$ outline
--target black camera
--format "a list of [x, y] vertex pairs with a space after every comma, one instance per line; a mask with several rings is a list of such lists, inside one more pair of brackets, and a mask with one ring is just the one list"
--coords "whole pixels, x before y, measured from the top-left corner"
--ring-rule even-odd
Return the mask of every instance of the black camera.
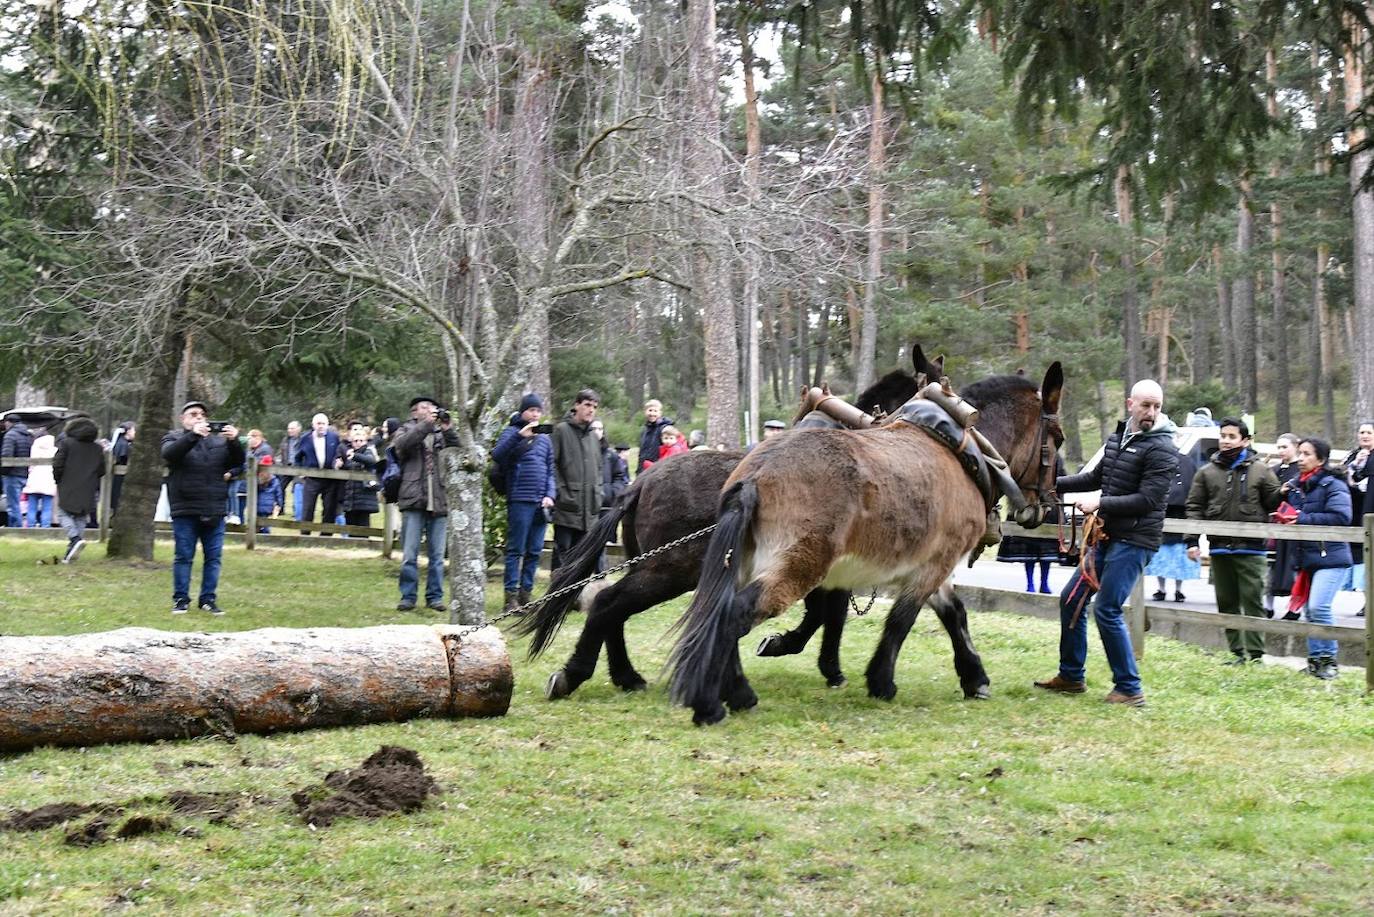
[[552, 434], [555, 425], [546, 423], [544, 424], [539, 424], [535, 425], [532, 431], [535, 434]]
[[210, 433], [215, 434], [222, 434], [226, 428], [230, 426], [230, 422], [220, 421], [207, 421]]
[[443, 408], [438, 408], [436, 411], [436, 421], [441, 424], [448, 423], [451, 421], [451, 416], [448, 410]]

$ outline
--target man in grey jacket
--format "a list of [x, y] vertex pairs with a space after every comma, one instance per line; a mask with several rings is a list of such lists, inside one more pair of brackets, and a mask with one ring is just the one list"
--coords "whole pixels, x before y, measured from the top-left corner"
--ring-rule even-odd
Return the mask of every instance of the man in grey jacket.
[[419, 396], [411, 401], [411, 420], [398, 431], [392, 443], [392, 448], [401, 465], [401, 483], [397, 504], [402, 516], [401, 536], [403, 556], [399, 577], [400, 599], [397, 610], [412, 611], [416, 606], [418, 586], [418, 557], [422, 536], [427, 542], [428, 570], [426, 582], [426, 607], [440, 612], [446, 609], [443, 599], [444, 563], [448, 507], [444, 487], [440, 449], [459, 445], [459, 438], [445, 412], [440, 411], [433, 397]]

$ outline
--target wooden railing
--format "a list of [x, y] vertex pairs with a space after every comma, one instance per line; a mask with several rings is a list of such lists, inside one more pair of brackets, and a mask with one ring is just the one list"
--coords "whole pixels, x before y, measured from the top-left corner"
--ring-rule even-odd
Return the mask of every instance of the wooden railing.
[[[243, 520], [240, 524], [226, 524], [226, 532], [242, 534], [246, 550], [256, 548], [259, 525], [307, 533], [338, 534], [381, 539], [382, 555], [388, 558], [393, 551], [399, 531], [399, 514], [394, 506], [382, 504], [383, 522], [382, 527], [343, 525], [327, 522], [298, 521], [288, 516], [260, 518], [257, 511], [258, 458], [249, 456], [244, 474], [247, 487]], [[375, 480], [378, 476], [366, 471], [303, 468], [302, 467], [270, 465], [272, 475], [293, 478], [312, 478], [343, 481], [360, 481]], [[99, 539], [104, 542], [108, 536], [112, 487], [101, 487], [97, 516]], [[0, 458], [0, 467], [28, 467], [52, 465], [52, 458]], [[127, 474], [127, 466], [115, 466], [112, 453], [105, 452], [105, 480]], [[155, 530], [164, 531], [170, 529], [166, 523], [155, 523]]]
[[[1145, 580], [1143, 576], [1137, 581], [1125, 611], [1136, 658], [1143, 658], [1145, 646], [1144, 636], [1149, 622], [1188, 624], [1306, 638], [1328, 639], [1363, 645], [1365, 658], [1366, 691], [1374, 694], [1374, 617], [1366, 613], [1364, 629], [1244, 616], [1145, 605]], [[1236, 537], [1284, 541], [1321, 541], [1363, 544], [1365, 555], [1363, 590], [1367, 600], [1374, 595], [1374, 513], [1364, 517], [1364, 527], [1292, 525], [1185, 519], [1165, 519], [1164, 532], [1173, 534]], [[1024, 529], [1010, 523], [1003, 523], [1003, 534], [1037, 538], [1051, 536], [1054, 530], [1051, 525], [1036, 529]]]

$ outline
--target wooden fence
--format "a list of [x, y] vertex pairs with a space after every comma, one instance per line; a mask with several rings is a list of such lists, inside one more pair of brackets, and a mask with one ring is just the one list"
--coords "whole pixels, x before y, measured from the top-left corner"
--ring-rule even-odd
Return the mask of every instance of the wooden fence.
[[[1143, 659], [1145, 648], [1144, 636], [1151, 622], [1172, 623], [1274, 634], [1292, 637], [1327, 639], [1364, 646], [1366, 693], [1374, 693], [1374, 617], [1366, 613], [1364, 629], [1243, 616], [1145, 605], [1145, 579], [1143, 575], [1137, 582], [1124, 611], [1136, 656]], [[1374, 518], [1374, 514], [1365, 517], [1363, 527], [1266, 524], [1166, 518], [1163, 531], [1176, 534], [1241, 537], [1289, 541], [1325, 541], [1363, 543], [1365, 554], [1363, 590], [1367, 600], [1374, 595]], [[1044, 538], [1047, 529], [1029, 530], [1004, 522], [1003, 534]]]
[[[304, 533], [339, 534], [380, 540], [382, 555], [390, 558], [399, 533], [399, 514], [394, 506], [382, 504], [383, 525], [379, 527], [343, 525], [327, 522], [298, 521], [291, 517], [260, 518], [257, 511], [258, 458], [249, 456], [245, 480], [247, 487], [244, 516], [240, 524], [226, 524], [226, 533], [241, 534], [246, 550], [254, 550], [261, 535], [257, 530], [260, 525]], [[273, 475], [291, 478], [313, 478], [343, 481], [364, 481], [376, 479], [376, 475], [366, 471], [349, 471], [274, 465], [269, 466]], [[112, 488], [104, 486], [100, 488], [98, 512], [98, 539], [104, 541], [108, 537]], [[52, 464], [52, 458], [0, 458], [0, 467], [28, 467]], [[105, 452], [105, 481], [127, 474], [127, 466], [114, 466], [112, 453]], [[162, 532], [171, 531], [168, 523], [156, 522], [155, 531]]]

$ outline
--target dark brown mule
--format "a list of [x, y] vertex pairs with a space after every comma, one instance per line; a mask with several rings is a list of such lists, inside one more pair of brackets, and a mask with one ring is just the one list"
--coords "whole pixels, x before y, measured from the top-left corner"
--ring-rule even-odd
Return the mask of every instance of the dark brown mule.
[[[773, 617], [816, 587], [839, 589], [891, 587], [898, 595], [866, 673], [869, 695], [889, 700], [895, 695], [894, 671], [897, 654], [923, 603], [930, 601], [953, 639], [961, 683], [986, 677], [967, 632], [967, 615], [948, 584], [953, 569], [977, 547], [986, 523], [983, 498], [951, 451], [921, 430], [899, 419], [878, 428], [858, 431], [823, 431], [766, 442], [745, 458], [728, 479], [694, 599], [679, 623], [683, 630], [670, 656], [672, 699], [692, 707], [697, 724], [716, 723], [725, 716], [724, 702], [737, 711], [757, 702], [740, 666], [738, 640], [757, 624]], [[1059, 362], [1048, 369], [1040, 390], [1022, 376], [995, 376], [967, 388], [964, 399], [980, 406], [979, 429], [1006, 459], [1013, 479], [1033, 504], [1027, 516], [1039, 516], [1053, 499], [1053, 455], [1063, 441], [1057, 413], [1063, 378]]]
[[[720, 491], [744, 453], [702, 450], [675, 457], [655, 465], [639, 476], [554, 572], [548, 591], [554, 593], [591, 575], [604, 545], [623, 521], [622, 538], [628, 557], [637, 557], [714, 523]], [[594, 597], [573, 652], [563, 666], [551, 675], [544, 691], [551, 700], [568, 696], [592, 675], [604, 643], [611, 682], [625, 691], [642, 690], [646, 684], [629, 659], [623, 628], [629, 617], [695, 588], [708, 541], [703, 537], [646, 560]], [[819, 668], [831, 686], [845, 683], [839, 664], [839, 639], [850, 593], [840, 590], [820, 590], [806, 598], [806, 616], [797, 631], [805, 634], [795, 652], [824, 624]], [[580, 590], [545, 602], [515, 627], [518, 633], [531, 635], [529, 654], [533, 659], [549, 646], [580, 595]], [[853, 401], [864, 410], [894, 411], [916, 394], [918, 375], [898, 370], [889, 373]], [[938, 379], [944, 362], [929, 362], [918, 345], [911, 346], [914, 371]], [[794, 425], [799, 428], [836, 426], [826, 417], [808, 417]]]

